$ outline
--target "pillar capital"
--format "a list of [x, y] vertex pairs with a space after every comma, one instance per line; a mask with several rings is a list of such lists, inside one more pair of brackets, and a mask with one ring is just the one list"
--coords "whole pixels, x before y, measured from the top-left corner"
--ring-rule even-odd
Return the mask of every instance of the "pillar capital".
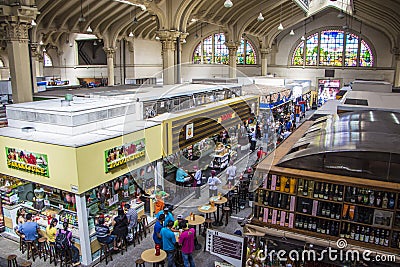
[[178, 31], [172, 30], [160, 30], [162, 31], [157, 31], [156, 33], [160, 40], [162, 44], [162, 50], [175, 50], [176, 38], [180, 36], [181, 36], [182, 33]]
[[11, 22], [11, 23], [4, 24], [4, 22], [2, 25], [4, 29], [5, 35], [5, 39], [7, 42], [16, 41], [23, 43], [27, 43], [29, 39], [28, 31], [31, 27], [31, 25], [30, 24], [20, 23]]
[[189, 34], [190, 33], [184, 32], [186, 33], [181, 32], [180, 35], [179, 34], [181, 45], [183, 42], [184, 44], [187, 37]]
[[114, 48], [104, 48], [104, 50], [107, 56], [107, 58], [113, 58], [115, 53], [116, 52]]

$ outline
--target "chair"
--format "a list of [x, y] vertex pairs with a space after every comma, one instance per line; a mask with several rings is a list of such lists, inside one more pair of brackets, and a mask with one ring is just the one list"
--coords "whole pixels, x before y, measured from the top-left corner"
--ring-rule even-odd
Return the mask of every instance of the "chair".
[[151, 232], [148, 222], [147, 215], [143, 214], [141, 217], [144, 229], [144, 234], [145, 238], [147, 235], [147, 231], [148, 229], [149, 233]]
[[56, 251], [55, 244], [53, 243], [49, 243], [47, 244], [48, 248], [48, 254], [50, 263], [51, 265], [54, 261], [54, 265], [57, 266], [57, 261], [58, 259]]
[[35, 260], [35, 253], [36, 255], [38, 251], [36, 246], [34, 242], [35, 241], [24, 241], [26, 245], [27, 253], [27, 259], [29, 260], [31, 257], [34, 262]]
[[47, 238], [43, 237], [42, 237], [38, 239], [38, 255], [41, 260], [42, 256], [45, 262], [46, 261], [48, 254], [48, 249]]
[[100, 262], [102, 262], [105, 258], [106, 264], [107, 266], [108, 262], [108, 258], [110, 258], [110, 261], [113, 261], [112, 256], [111, 250], [110, 249], [108, 245], [108, 244], [103, 243], [99, 242], [100, 246], [101, 246], [100, 251]]
[[72, 252], [70, 248], [68, 247], [66, 247], [66, 248], [59, 251], [58, 252], [58, 258], [60, 261], [60, 266], [62, 267], [64, 263], [66, 267], [69, 265], [72, 265]]
[[16, 258], [17, 260], [17, 255], [11, 254], [13, 255], [8, 255], [7, 260], [7, 266], [10, 267], [18, 267], [17, 261]]
[[24, 254], [27, 247], [26, 246], [25, 240], [22, 237], [22, 235], [17, 233], [19, 237], [19, 250], [20, 250], [22, 254]]
[[117, 242], [121, 242], [121, 244], [119, 246], [120, 252], [121, 250], [121, 255], [123, 255], [124, 250], [127, 252], [128, 243], [126, 237], [122, 237], [124, 238], [118, 238]]
[[32, 262], [30, 261], [25, 261], [21, 263], [19, 263], [19, 266], [21, 267], [31, 267], [32, 266]]
[[145, 267], [145, 263], [143, 259], [140, 258], [135, 261], [136, 267]]

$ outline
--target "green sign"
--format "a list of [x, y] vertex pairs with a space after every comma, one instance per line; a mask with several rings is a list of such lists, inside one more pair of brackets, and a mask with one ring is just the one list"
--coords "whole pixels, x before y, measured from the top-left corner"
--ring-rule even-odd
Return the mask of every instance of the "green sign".
[[43, 154], [35, 153], [24, 150], [21, 150], [13, 148], [6, 147], [7, 163], [9, 168], [15, 169], [42, 176], [49, 177], [48, 160], [47, 155]]
[[144, 157], [145, 155], [145, 138], [139, 140], [125, 144], [124, 145], [112, 148], [105, 151], [105, 172], [107, 173], [111, 170], [124, 164]]

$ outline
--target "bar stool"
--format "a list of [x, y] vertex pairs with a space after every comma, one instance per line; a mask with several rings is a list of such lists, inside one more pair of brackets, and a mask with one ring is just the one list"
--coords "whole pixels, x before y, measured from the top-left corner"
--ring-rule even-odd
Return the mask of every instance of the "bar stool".
[[236, 214], [240, 211], [239, 199], [239, 195], [238, 193], [234, 193], [232, 197], [232, 205], [231, 209], [233, 213], [234, 210]]
[[143, 259], [140, 258], [135, 261], [136, 265], [136, 267], [145, 267], [145, 263]]
[[21, 234], [18, 234], [19, 238], [19, 250], [20, 250], [22, 254], [24, 254], [26, 249], [26, 244], [24, 239], [23, 239]]
[[38, 253], [40, 260], [43, 256], [44, 261], [46, 261], [48, 253], [47, 244], [47, 238], [43, 237], [42, 237], [38, 239]]
[[29, 260], [31, 257], [34, 262], [35, 260], [35, 253], [37, 253], [37, 248], [35, 244], [34, 245], [34, 241], [25, 241], [27, 252], [27, 259]]
[[57, 264], [57, 260], [58, 258], [56, 252], [55, 244], [53, 243], [49, 243], [47, 245], [48, 249], [48, 253], [50, 264], [52, 264], [54, 262], [55, 267]]
[[19, 266], [21, 267], [31, 267], [32, 266], [32, 262], [30, 261], [25, 261], [21, 263], [19, 263]]
[[70, 248], [69, 247], [65, 247], [67, 248], [63, 249], [60, 251], [59, 252], [60, 266], [62, 267], [64, 263], [66, 267], [69, 265], [72, 265], [72, 252]]
[[17, 260], [17, 255], [11, 254], [13, 255], [8, 255], [7, 260], [7, 264], [8, 262], [7, 266], [10, 267], [18, 267], [17, 261], [16, 258]]
[[147, 216], [148, 215], [142, 215], [141, 218], [143, 224], [144, 230], [144, 234], [146, 238], [147, 234], [147, 230], [148, 230], [150, 234], [151, 231], [149, 227]]
[[105, 259], [106, 263], [107, 266], [108, 262], [108, 258], [110, 258], [110, 261], [113, 261], [112, 256], [111, 250], [110, 249], [108, 245], [108, 244], [103, 243], [99, 242], [100, 246], [101, 246], [100, 251], [100, 262]]
[[222, 222], [224, 215], [225, 217], [225, 226], [227, 226], [229, 217], [230, 215], [231, 209], [228, 207], [223, 207], [223, 212], [221, 218], [221, 222]]
[[121, 255], [123, 255], [124, 249], [127, 253], [127, 246], [128, 248], [127, 241], [126, 237], [125, 237], [120, 239], [117, 241], [121, 242], [121, 243], [119, 247], [120, 251], [121, 251]]

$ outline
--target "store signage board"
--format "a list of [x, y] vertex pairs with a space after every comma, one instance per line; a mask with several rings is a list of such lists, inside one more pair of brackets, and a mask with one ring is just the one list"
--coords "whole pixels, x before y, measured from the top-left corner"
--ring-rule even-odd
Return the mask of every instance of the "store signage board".
[[244, 256], [245, 250], [245, 245], [244, 238], [239, 236], [231, 235], [213, 230], [207, 229], [206, 242], [206, 250], [210, 252], [211, 254], [215, 255], [228, 262], [234, 266], [242, 266], [242, 259], [244, 262], [245, 258]]
[[189, 140], [187, 139], [193, 138], [194, 134], [194, 124], [192, 123], [187, 125], [186, 126], [186, 140]]
[[111, 171], [111, 170], [124, 164], [145, 157], [145, 137], [136, 141], [131, 142], [123, 145], [106, 150], [104, 154], [105, 158], [105, 172], [107, 173]]
[[49, 177], [48, 158], [46, 154], [43, 154], [31, 152], [14, 148], [5, 147], [6, 150], [7, 162], [8, 167], [14, 169], [46, 177]]

